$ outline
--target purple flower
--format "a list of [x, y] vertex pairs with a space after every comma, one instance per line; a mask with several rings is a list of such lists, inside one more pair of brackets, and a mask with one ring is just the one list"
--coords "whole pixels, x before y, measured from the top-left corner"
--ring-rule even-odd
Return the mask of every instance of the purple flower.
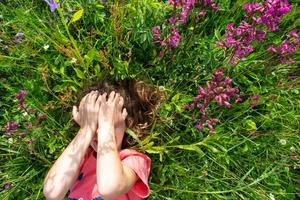
[[14, 41], [17, 45], [21, 40], [25, 39], [25, 35], [21, 32], [18, 32], [14, 37]]
[[32, 123], [30, 122], [26, 125], [26, 129], [31, 130], [33, 127]]
[[151, 31], [152, 33], [153, 38], [156, 42], [161, 40], [161, 36], [160, 29], [158, 26], [154, 26], [156, 27], [153, 27]]
[[169, 23], [174, 24], [175, 24], [177, 19], [175, 18], [177, 17], [172, 16], [174, 17], [171, 17], [168, 19]]
[[25, 104], [25, 96], [27, 95], [27, 91], [26, 90], [22, 90], [17, 94], [15, 94], [15, 96], [19, 102], [19, 106], [21, 110], [25, 109], [26, 105]]
[[4, 128], [6, 133], [9, 137], [14, 131], [15, 133], [15, 131], [19, 126], [19, 124], [17, 122], [13, 121], [9, 122], [4, 126]]
[[12, 188], [13, 184], [11, 183], [6, 183], [4, 186], [5, 189], [8, 190]]
[[295, 30], [290, 31], [286, 39], [276, 48], [274, 45], [275, 44], [271, 44], [267, 50], [272, 53], [276, 55], [279, 59], [282, 64], [291, 63], [289, 64], [293, 64], [295, 63], [295, 59], [294, 61], [291, 57], [296, 51], [298, 47], [299, 49], [300, 43], [300, 38], [297, 32], [297, 29], [293, 29]]
[[42, 120], [47, 118], [48, 116], [47, 115], [43, 113], [39, 113], [37, 117], [38, 117], [39, 120]]
[[60, 4], [61, 3], [54, 1], [56, 0], [44, 0], [48, 5], [50, 8], [51, 12], [55, 12], [55, 11]]
[[252, 108], [257, 106], [261, 98], [259, 95], [253, 95], [255, 96], [251, 96], [249, 99], [250, 107]]
[[[241, 21], [239, 25], [235, 29], [233, 23], [229, 23], [226, 28], [225, 41], [220, 41], [216, 43], [218, 47], [219, 46], [232, 49], [232, 56], [229, 61], [229, 64], [237, 64], [238, 60], [246, 56], [254, 51], [252, 44], [255, 41], [262, 42], [266, 35], [265, 28], [270, 32], [274, 31], [279, 28], [277, 25], [285, 14], [290, 11], [292, 7], [287, 0], [265, 0], [264, 4], [258, 3], [247, 3], [242, 7], [246, 12], [245, 19]], [[275, 50], [270, 48], [271, 52]], [[298, 40], [300, 44], [300, 39], [298, 39]]]
[[176, 27], [171, 27], [171, 34], [169, 38], [168, 37], [168, 42], [171, 47], [176, 48], [178, 45], [180, 40], [180, 36], [178, 31]]
[[216, 102], [219, 106], [228, 108], [232, 107], [232, 99], [236, 103], [241, 102], [241, 98], [238, 94], [239, 90], [231, 86], [234, 81], [229, 77], [224, 77], [224, 68], [219, 68], [213, 73], [212, 80], [206, 82], [206, 87], [198, 86], [198, 94], [193, 98], [193, 102], [189, 105], [185, 105], [186, 109], [191, 111], [197, 108], [199, 109], [201, 115], [195, 127], [199, 130], [203, 128], [203, 124], [206, 123], [211, 132], [214, 130], [213, 125], [219, 121], [219, 119], [213, 118], [208, 117], [208, 115], [206, 111], [209, 106], [212, 102]]
[[21, 137], [27, 135], [27, 133], [26, 132], [22, 132], [15, 135]]
[[204, 17], [206, 15], [206, 11], [205, 10], [201, 10], [198, 14], [199, 17]]
[[203, 129], [203, 124], [200, 122], [199, 121], [195, 127], [196, 129], [201, 130]]

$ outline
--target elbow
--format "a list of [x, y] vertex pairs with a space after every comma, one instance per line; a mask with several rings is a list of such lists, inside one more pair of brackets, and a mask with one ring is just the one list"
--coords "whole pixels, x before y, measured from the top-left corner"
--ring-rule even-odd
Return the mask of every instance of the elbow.
[[124, 181], [114, 181], [112, 182], [104, 184], [99, 184], [98, 187], [98, 191], [102, 198], [106, 200], [110, 200], [114, 199], [123, 194], [127, 192], [125, 188]]
[[63, 198], [60, 191], [57, 190], [57, 189], [50, 186], [48, 186], [50, 185], [46, 183], [43, 188], [43, 192], [44, 196], [47, 200], [62, 200]]

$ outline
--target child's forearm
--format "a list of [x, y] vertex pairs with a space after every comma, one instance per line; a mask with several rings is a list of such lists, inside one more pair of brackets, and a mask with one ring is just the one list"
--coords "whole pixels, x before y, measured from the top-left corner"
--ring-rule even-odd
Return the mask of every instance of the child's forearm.
[[97, 180], [98, 190], [105, 200], [106, 199], [114, 198], [120, 195], [124, 190], [124, 183], [126, 182], [123, 170], [123, 166], [120, 159], [114, 133], [114, 127], [111, 125], [101, 126], [97, 133], [98, 135], [97, 165]]
[[69, 189], [77, 177], [78, 176], [80, 164], [82, 163], [84, 156], [92, 140], [94, 134], [91, 130], [85, 129], [80, 129], [78, 133], [72, 141], [60, 156], [49, 171], [45, 179], [43, 191], [46, 198], [49, 199], [53, 199], [57, 200], [59, 199], [63, 199]]

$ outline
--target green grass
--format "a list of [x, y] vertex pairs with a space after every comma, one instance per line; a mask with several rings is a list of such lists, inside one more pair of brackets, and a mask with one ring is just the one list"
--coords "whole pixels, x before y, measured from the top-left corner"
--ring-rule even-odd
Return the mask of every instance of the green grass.
[[[0, 199], [44, 199], [42, 192], [43, 180], [48, 169], [74, 136], [78, 128], [71, 119], [71, 107], [80, 100], [84, 86], [110, 76], [118, 80], [130, 77], [165, 88], [166, 99], [157, 111], [158, 118], [147, 137], [135, 145], [140, 151], [148, 153], [152, 160], [150, 183], [151, 193], [150, 199], [269, 199], [273, 194], [276, 199], [300, 199], [300, 137], [299, 133], [300, 121], [299, 48], [294, 58], [298, 61], [293, 66], [279, 64], [265, 50], [271, 42], [279, 44], [292, 28], [300, 28], [300, 10], [296, 0], [288, 1], [293, 4], [293, 9], [281, 22], [277, 31], [268, 33], [263, 43], [255, 45], [255, 51], [235, 66], [228, 65], [224, 50], [215, 46], [215, 42], [221, 39], [226, 26], [229, 22], [241, 20], [243, 13], [242, 6], [246, 1], [218, 1], [222, 9], [217, 13], [209, 12], [202, 21], [196, 22], [192, 19], [185, 25], [180, 28], [181, 40], [179, 47], [161, 57], [159, 55], [161, 49], [152, 42], [151, 28], [162, 23], [169, 15], [171, 10], [166, 3], [155, 0], [147, 0], [109, 1], [107, 7], [94, 0], [63, 1], [61, 7], [52, 14], [44, 1], [17, 0], [5, 1], [0, 3], [0, 161], [0, 189], [8, 183], [13, 183], [13, 187], [0, 191]], [[193, 96], [197, 94], [197, 85], [204, 85], [206, 81], [211, 79], [212, 72], [219, 67], [225, 67], [227, 75], [234, 79], [234, 85], [239, 87], [243, 102], [230, 109], [219, 108], [215, 103], [209, 110], [211, 116], [220, 118], [221, 122], [216, 125], [216, 133], [212, 134], [207, 130], [200, 131], [195, 129], [197, 112], [184, 111], [183, 106], [191, 101]], [[8, 140], [4, 133], [4, 127], [7, 122], [14, 120], [22, 124], [29, 121], [34, 123], [34, 128], [27, 133], [35, 141], [31, 144], [23, 144], [20, 139]], [[22, 89], [27, 90], [26, 105], [48, 115], [47, 119], [38, 122], [34, 115], [24, 115], [24, 111], [20, 111], [14, 95]], [[261, 95], [261, 100], [256, 107], [251, 109], [249, 99], [251, 95]], [[84, 14], [78, 21], [68, 24], [74, 13], [84, 8]], [[16, 32], [23, 32], [26, 39], [18, 44], [12, 42]], [[288, 81], [288, 75], [295, 75], [295, 79]], [[72, 64], [72, 58], [76, 58], [78, 63]], [[44, 50], [44, 45], [49, 45], [48, 49]], [[292, 83], [293, 89], [287, 89]], [[22, 126], [19, 131], [25, 130]], [[32, 148], [31, 154], [28, 148]]]

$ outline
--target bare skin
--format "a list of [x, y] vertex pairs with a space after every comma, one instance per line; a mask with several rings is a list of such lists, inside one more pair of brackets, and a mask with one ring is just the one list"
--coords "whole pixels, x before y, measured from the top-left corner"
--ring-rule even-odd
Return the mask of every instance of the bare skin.
[[[96, 91], [92, 91], [83, 98], [80, 103], [79, 108], [75, 106], [73, 108], [73, 119], [80, 125], [80, 129], [75, 137], [72, 141], [56, 161], [49, 171], [45, 179], [43, 191], [46, 199], [53, 200], [63, 199], [66, 194], [76, 179], [79, 173], [79, 169], [82, 164], [84, 156], [95, 135], [99, 142], [97, 148], [97, 184], [99, 192], [105, 200], [114, 199], [114, 198], [127, 192], [137, 180], [137, 176], [133, 170], [123, 165], [118, 155], [118, 147], [117, 140], [122, 141], [125, 128], [125, 121], [127, 114], [126, 109], [122, 110], [124, 102], [123, 98], [118, 93], [112, 92], [110, 94], [108, 100], [106, 100], [106, 93], [101, 95]], [[116, 129], [119, 135], [116, 138]], [[99, 163], [106, 163], [104, 165]]]

